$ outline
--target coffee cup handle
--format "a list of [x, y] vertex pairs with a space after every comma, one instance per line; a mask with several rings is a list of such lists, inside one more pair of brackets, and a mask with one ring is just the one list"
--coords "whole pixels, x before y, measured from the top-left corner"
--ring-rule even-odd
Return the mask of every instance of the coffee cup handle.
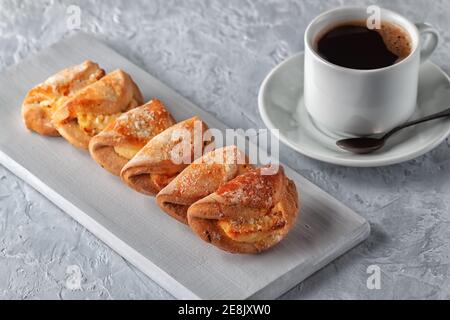
[[418, 28], [421, 38], [421, 64], [427, 61], [436, 49], [438, 45], [440, 40], [440, 36], [438, 32], [435, 28], [428, 24], [424, 23], [417, 23], [416, 26]]

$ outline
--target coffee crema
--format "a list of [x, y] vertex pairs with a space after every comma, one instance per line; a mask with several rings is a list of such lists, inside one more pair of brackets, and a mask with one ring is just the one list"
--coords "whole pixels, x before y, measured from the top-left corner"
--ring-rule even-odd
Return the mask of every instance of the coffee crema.
[[317, 50], [320, 56], [326, 60], [336, 65], [352, 69], [365, 70], [379, 69], [391, 66], [401, 61], [410, 55], [412, 51], [412, 42], [408, 33], [401, 27], [389, 22], [382, 22], [381, 29], [376, 29], [372, 30], [367, 27], [365, 21], [355, 21], [341, 24], [334, 27], [320, 37], [317, 43]]

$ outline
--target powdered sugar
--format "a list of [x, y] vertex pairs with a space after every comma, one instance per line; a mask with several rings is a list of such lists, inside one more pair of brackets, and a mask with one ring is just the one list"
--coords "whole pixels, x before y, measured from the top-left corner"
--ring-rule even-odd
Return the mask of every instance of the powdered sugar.
[[142, 141], [148, 141], [153, 137], [174, 124], [174, 122], [170, 115], [165, 109], [163, 105], [158, 100], [152, 100], [151, 102], [141, 107], [134, 109], [122, 115], [118, 118], [114, 129], [126, 136], [130, 136]]
[[276, 191], [275, 181], [274, 176], [267, 176], [261, 175], [261, 169], [255, 169], [240, 176], [219, 188], [217, 194], [224, 198], [229, 203], [253, 207], [259, 207], [268, 208], [272, 207], [274, 201], [273, 197]]

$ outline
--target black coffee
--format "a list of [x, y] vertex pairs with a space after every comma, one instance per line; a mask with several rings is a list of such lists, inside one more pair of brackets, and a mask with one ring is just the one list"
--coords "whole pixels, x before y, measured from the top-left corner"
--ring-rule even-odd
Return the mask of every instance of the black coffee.
[[354, 69], [367, 70], [383, 68], [393, 65], [405, 58], [411, 53], [411, 41], [409, 35], [400, 27], [390, 23], [383, 23], [381, 29], [371, 30], [366, 27], [365, 23], [357, 22], [340, 25], [329, 31], [319, 39], [317, 46], [318, 53], [325, 59], [330, 62], [339, 66]]

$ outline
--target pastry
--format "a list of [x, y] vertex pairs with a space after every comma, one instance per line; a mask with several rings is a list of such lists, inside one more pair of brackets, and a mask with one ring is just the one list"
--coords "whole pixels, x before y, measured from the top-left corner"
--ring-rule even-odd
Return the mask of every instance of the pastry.
[[121, 70], [117, 70], [103, 77], [103, 78], [78, 92], [68, 100], [54, 112], [52, 120], [54, 125], [60, 134], [73, 145], [80, 148], [88, 149], [89, 143], [91, 138], [99, 133], [124, 112], [143, 104], [143, 98], [139, 89], [128, 74]]
[[131, 110], [121, 115], [99, 134], [91, 139], [89, 146], [90, 153], [93, 159], [104, 168], [113, 174], [119, 176], [122, 169], [152, 138], [175, 124], [174, 120], [163, 104], [158, 100], [151, 100], [150, 102], [140, 107]]
[[251, 169], [245, 154], [240, 151], [237, 147], [233, 146], [215, 150], [198, 159], [188, 167], [157, 195], [157, 203], [161, 209], [179, 221], [183, 223], [187, 224], [187, 211], [190, 205], [216, 191], [220, 186]]
[[61, 71], [30, 90], [25, 99], [22, 106], [22, 114], [26, 127], [31, 130], [43, 135], [54, 136], [59, 136], [58, 132], [55, 128], [52, 122], [52, 114], [69, 98], [85, 87], [95, 82], [104, 76], [104, 71], [95, 63], [91, 61], [87, 61], [79, 65], [71, 67]]
[[209, 143], [204, 141], [204, 135], [208, 126], [197, 117], [195, 117], [179, 123], [173, 126], [151, 139], [143, 149], [137, 153], [135, 157], [125, 165], [121, 173], [122, 180], [130, 187], [139, 192], [147, 195], [154, 196], [162, 190], [165, 186], [191, 163], [196, 159], [202, 156], [204, 148], [208, 147]]
[[214, 193], [193, 204], [188, 210], [188, 223], [194, 232], [205, 241], [223, 250], [233, 253], [259, 253], [272, 247], [283, 239], [292, 228], [299, 211], [299, 205], [298, 196], [295, 184], [285, 176], [284, 170], [281, 166], [276, 175], [262, 175], [262, 168], [252, 170], [223, 185]]

